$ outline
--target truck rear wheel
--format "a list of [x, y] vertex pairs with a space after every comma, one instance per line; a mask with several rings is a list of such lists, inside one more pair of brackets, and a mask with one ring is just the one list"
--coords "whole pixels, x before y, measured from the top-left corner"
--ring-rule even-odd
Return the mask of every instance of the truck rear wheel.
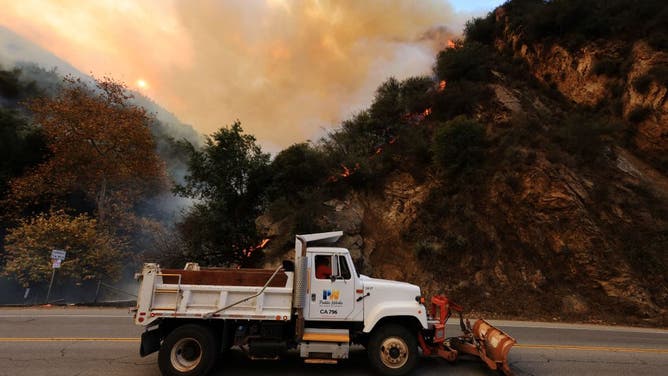
[[390, 376], [396, 376], [405, 375], [412, 371], [416, 364], [418, 356], [417, 343], [416, 336], [404, 326], [393, 324], [388, 324], [374, 331], [371, 336], [367, 349], [370, 362], [374, 369], [380, 374]]
[[216, 339], [212, 331], [205, 327], [194, 324], [186, 324], [175, 329], [166, 337], [162, 344], [159, 352], [158, 361], [159, 367], [163, 375], [176, 376], [206, 375], [211, 369], [215, 363], [218, 352]]

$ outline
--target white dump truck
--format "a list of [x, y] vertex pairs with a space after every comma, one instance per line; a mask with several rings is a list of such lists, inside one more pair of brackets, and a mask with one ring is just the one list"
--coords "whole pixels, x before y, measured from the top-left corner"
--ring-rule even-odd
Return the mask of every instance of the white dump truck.
[[[342, 236], [342, 232], [296, 235], [295, 261], [285, 261], [276, 270], [204, 268], [190, 262], [184, 269], [161, 269], [156, 263], [145, 264], [137, 278], [141, 280], [133, 322], [147, 328], [141, 337], [140, 354], [144, 356], [159, 350], [158, 365], [164, 375], [204, 375], [210, 371], [220, 353], [236, 345], [252, 359], [278, 359], [292, 349], [296, 349], [306, 363], [335, 363], [348, 357], [351, 344], [359, 344], [366, 348], [371, 366], [379, 373], [385, 375], [405, 375], [413, 369], [420, 356], [438, 356], [453, 361], [461, 354], [469, 354], [480, 358], [492, 369], [511, 374], [507, 361], [508, 352], [515, 343], [513, 338], [481, 319], [472, 326], [461, 316], [462, 308], [442, 296], [431, 297], [428, 308], [418, 286], [403, 282], [375, 279], [357, 273], [348, 250], [332, 246]], [[462, 335], [454, 337], [446, 337], [445, 325], [452, 312], [459, 312]]]

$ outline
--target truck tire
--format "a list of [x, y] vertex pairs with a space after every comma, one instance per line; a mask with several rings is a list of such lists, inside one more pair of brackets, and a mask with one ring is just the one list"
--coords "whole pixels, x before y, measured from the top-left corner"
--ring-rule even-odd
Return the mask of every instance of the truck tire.
[[194, 324], [186, 324], [175, 329], [167, 335], [161, 346], [158, 357], [159, 368], [164, 376], [183, 376], [206, 375], [215, 364], [218, 352], [218, 348], [216, 338], [213, 332], [209, 329], [203, 326]]
[[370, 337], [367, 349], [369, 359], [372, 366], [379, 374], [389, 376], [399, 376], [408, 374], [414, 369], [419, 355], [418, 353], [417, 340], [415, 334], [402, 325], [393, 324], [389, 324], [381, 327], [374, 331]]

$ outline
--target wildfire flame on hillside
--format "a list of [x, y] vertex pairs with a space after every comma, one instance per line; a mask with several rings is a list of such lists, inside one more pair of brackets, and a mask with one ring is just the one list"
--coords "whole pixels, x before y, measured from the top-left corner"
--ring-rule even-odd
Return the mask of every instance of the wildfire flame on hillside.
[[242, 250], [242, 254], [247, 258], [251, 257], [252, 253], [257, 250], [263, 249], [267, 244], [270, 240], [269, 238], [264, 238], [261, 242], [254, 246], [252, 246], [247, 249]]
[[456, 43], [452, 40], [448, 40], [447, 43], [447, 48], [456, 48]]
[[[433, 113], [432, 107], [427, 107], [421, 112], [407, 113], [402, 115], [402, 119], [410, 125], [418, 125]], [[328, 182], [337, 182], [341, 178], [347, 178], [360, 168], [359, 163], [356, 163], [352, 169], [341, 163], [342, 171], [332, 175], [328, 178]], [[396, 143], [398, 139], [396, 136], [390, 136], [389, 140], [383, 143], [383, 142], [373, 147], [369, 160], [383, 153], [385, 149], [385, 144], [391, 145]], [[446, 80], [441, 80], [437, 88], [438, 93], [444, 91], [447, 85]], [[389, 129], [385, 130], [389, 132]]]
[[328, 180], [330, 182], [335, 182], [339, 180], [339, 178], [346, 178], [350, 177], [353, 173], [357, 171], [360, 167], [359, 163], [356, 163], [354, 167], [352, 169], [341, 163], [340, 165], [343, 171], [335, 175], [330, 176]]

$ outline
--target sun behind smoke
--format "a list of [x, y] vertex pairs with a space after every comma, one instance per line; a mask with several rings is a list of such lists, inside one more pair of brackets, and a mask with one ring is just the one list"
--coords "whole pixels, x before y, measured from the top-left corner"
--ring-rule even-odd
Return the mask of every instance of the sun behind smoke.
[[141, 89], [143, 90], [148, 89], [149, 86], [147, 82], [143, 79], [138, 79], [136, 82], [136, 86]]

